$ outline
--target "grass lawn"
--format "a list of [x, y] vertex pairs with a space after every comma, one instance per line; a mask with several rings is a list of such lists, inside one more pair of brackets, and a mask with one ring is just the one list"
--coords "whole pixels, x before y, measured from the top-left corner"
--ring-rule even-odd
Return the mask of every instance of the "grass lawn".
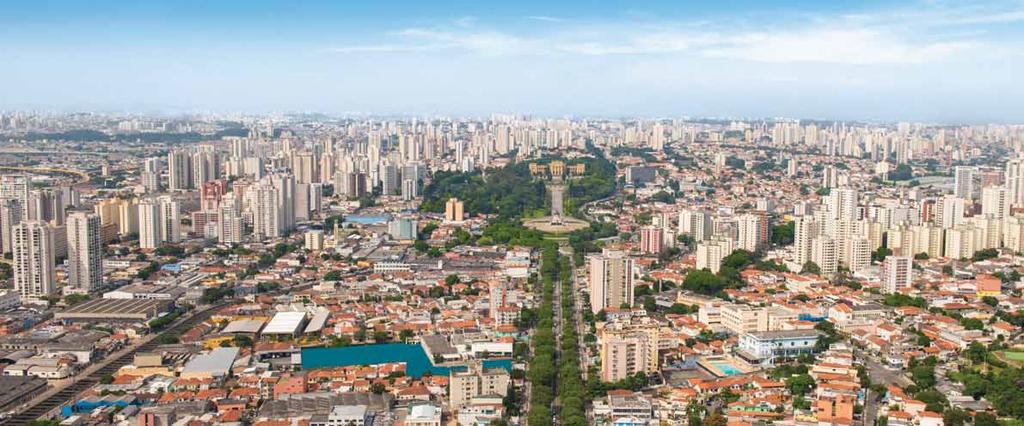
[[1003, 351], [1002, 355], [1006, 359], [1011, 361], [1024, 362], [1024, 352], [1016, 351]]

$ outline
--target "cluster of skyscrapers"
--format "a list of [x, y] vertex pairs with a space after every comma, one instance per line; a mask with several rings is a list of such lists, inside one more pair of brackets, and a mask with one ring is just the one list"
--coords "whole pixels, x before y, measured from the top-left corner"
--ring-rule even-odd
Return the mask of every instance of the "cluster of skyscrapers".
[[5, 256], [11, 255], [14, 288], [23, 299], [40, 299], [56, 292], [56, 259], [66, 257], [68, 286], [66, 291], [86, 293], [102, 285], [102, 250], [100, 240], [100, 225], [98, 216], [89, 212], [66, 210], [76, 206], [80, 200], [77, 193], [72, 187], [33, 189], [28, 175], [0, 175], [0, 238]]

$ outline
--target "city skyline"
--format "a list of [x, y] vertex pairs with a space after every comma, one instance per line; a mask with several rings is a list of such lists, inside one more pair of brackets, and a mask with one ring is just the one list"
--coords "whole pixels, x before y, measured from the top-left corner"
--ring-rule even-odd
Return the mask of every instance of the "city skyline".
[[502, 5], [393, 3], [378, 5], [312, 2], [286, 7], [265, 2], [202, 4], [187, 2], [147, 2], [129, 5], [106, 2], [83, 4], [55, 1], [9, 5], [0, 17], [0, 53], [11, 59], [0, 75], [7, 87], [0, 109], [79, 111], [181, 112], [224, 111], [258, 113], [288, 111], [375, 114], [480, 116], [495, 111], [546, 116], [761, 117], [961, 123], [1015, 122], [1024, 110], [1024, 89], [1014, 82], [1014, 71], [1021, 68], [1023, 6], [1017, 1], [966, 5], [931, 1], [902, 4], [874, 2], [852, 5], [788, 2], [767, 7], [752, 1], [711, 5], [680, 5], [658, 2], [541, 4], [533, 1]]

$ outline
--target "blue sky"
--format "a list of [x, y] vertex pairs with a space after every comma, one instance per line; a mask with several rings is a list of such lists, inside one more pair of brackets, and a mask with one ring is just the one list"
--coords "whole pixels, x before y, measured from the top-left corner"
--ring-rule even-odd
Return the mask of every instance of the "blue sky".
[[1018, 1], [972, 2], [930, 0], [901, 2], [790, 1], [786, 2], [743, 1], [690, 2], [674, 1], [358, 2], [294, 1], [6, 1], [0, 12], [0, 108], [156, 112], [208, 111], [239, 112], [313, 111], [333, 113], [485, 115], [495, 111], [555, 116], [774, 117], [961, 122], [1024, 122], [1024, 3]]

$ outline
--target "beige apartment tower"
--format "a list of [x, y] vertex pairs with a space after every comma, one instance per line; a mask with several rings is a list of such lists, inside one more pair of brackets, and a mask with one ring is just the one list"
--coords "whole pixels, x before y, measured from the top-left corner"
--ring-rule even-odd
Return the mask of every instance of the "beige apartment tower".
[[445, 209], [445, 220], [448, 222], [462, 222], [464, 219], [464, 203], [456, 198], [451, 198], [446, 202]]
[[83, 212], [73, 212], [68, 217], [66, 228], [67, 235], [68, 269], [69, 287], [84, 294], [100, 287], [102, 283], [102, 250], [100, 240], [100, 232], [101, 220], [99, 215]]
[[13, 261], [14, 283], [16, 291], [25, 299], [38, 299], [52, 294], [55, 289], [55, 255], [54, 240], [51, 228], [43, 221], [25, 221], [13, 227]]
[[591, 307], [594, 313], [610, 307], [615, 308], [625, 305], [632, 306], [634, 289], [633, 280], [633, 261], [623, 251], [606, 249], [599, 255], [594, 255], [589, 257], [589, 280]]

